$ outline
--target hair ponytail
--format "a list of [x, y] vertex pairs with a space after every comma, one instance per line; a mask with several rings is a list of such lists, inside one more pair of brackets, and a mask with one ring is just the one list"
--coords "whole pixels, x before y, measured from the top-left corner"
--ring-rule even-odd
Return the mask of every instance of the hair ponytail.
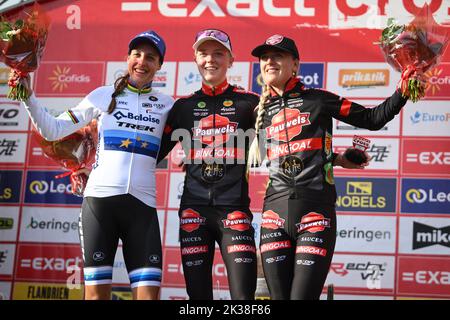
[[129, 77], [129, 73], [125, 75], [120, 77], [115, 81], [114, 86], [115, 90], [111, 96], [112, 98], [107, 110], [108, 114], [110, 114], [115, 110], [116, 106], [116, 97], [120, 95], [127, 86]]
[[263, 117], [265, 113], [265, 104], [270, 94], [270, 91], [267, 85], [264, 85], [263, 88], [258, 106], [257, 117], [255, 123], [255, 136], [249, 150], [247, 166], [247, 172], [253, 165], [258, 166], [262, 163], [261, 154], [259, 148], [259, 132], [262, 126], [263, 121]]

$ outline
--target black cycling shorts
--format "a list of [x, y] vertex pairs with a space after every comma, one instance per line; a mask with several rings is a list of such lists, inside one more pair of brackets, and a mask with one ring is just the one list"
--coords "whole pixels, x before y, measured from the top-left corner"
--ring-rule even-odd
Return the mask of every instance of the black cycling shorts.
[[179, 212], [180, 222], [180, 242], [182, 261], [187, 292], [191, 300], [213, 300], [213, 283], [212, 270], [216, 241], [219, 245], [226, 268], [231, 298], [235, 300], [245, 299], [249, 300], [254, 298], [256, 287], [256, 277], [257, 267], [256, 248], [254, 238], [254, 230], [252, 223], [253, 216], [248, 208], [230, 208], [199, 206], [181, 207]]
[[113, 265], [116, 252], [118, 246], [119, 238], [122, 240], [124, 261], [128, 271], [131, 287], [146, 286], [161, 286], [162, 253], [160, 233], [157, 213], [156, 209], [148, 206], [130, 194], [121, 195], [101, 198], [93, 197], [85, 197], [82, 204], [82, 210], [80, 216], [80, 226], [79, 231], [84, 263], [84, 273], [85, 285], [111, 284], [112, 280]]
[[334, 206], [322, 202], [318, 202], [302, 199], [289, 199], [280, 201], [266, 202], [264, 206], [261, 227], [261, 234], [260, 249], [264, 273], [272, 300], [306, 300], [319, 299], [333, 256], [336, 238], [336, 215]]

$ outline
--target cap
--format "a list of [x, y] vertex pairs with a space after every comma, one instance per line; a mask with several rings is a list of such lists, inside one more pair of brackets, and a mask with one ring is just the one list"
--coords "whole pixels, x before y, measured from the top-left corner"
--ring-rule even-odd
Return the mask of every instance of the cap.
[[270, 37], [262, 44], [253, 49], [251, 53], [254, 56], [259, 58], [265, 50], [273, 49], [277, 49], [291, 53], [296, 59], [299, 59], [299, 55], [298, 50], [295, 43], [292, 39], [277, 34]]
[[163, 63], [166, 47], [164, 40], [155, 32], [151, 30], [148, 30], [137, 35], [130, 41], [129, 46], [129, 53], [139, 44], [143, 42], [148, 42], [156, 48], [160, 56], [161, 64]]
[[197, 33], [193, 47], [194, 50], [197, 50], [200, 45], [205, 42], [209, 40], [217, 41], [218, 42], [224, 46], [231, 54], [232, 52], [232, 48], [230, 39], [227, 33], [217, 29], [207, 29], [201, 31]]

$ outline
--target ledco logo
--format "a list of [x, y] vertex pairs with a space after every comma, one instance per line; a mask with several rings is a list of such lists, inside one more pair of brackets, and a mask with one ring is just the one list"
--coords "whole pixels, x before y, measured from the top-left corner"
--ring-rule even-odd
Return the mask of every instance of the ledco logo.
[[443, 179], [402, 179], [402, 193], [403, 191], [401, 209], [402, 212], [421, 213], [449, 213], [448, 209], [450, 202], [450, 187], [447, 180]]
[[389, 70], [385, 69], [340, 69], [339, 72], [339, 85], [345, 88], [370, 87], [377, 86], [389, 86]]
[[216, 146], [227, 142], [231, 135], [237, 135], [238, 122], [231, 122], [227, 117], [215, 114], [217, 115], [210, 115], [200, 120], [197, 127], [192, 128], [194, 140], [200, 140], [204, 144], [210, 145], [214, 142]]
[[37, 94], [41, 96], [83, 96], [103, 84], [103, 74], [104, 64], [95, 62], [91, 63], [87, 62], [60, 63], [48, 62], [43, 62], [40, 67], [36, 76], [35, 85]]
[[450, 226], [445, 227], [441, 228], [437, 228], [420, 223], [414, 221], [413, 226], [413, 243], [412, 245], [414, 250], [435, 245], [441, 245], [450, 248]]
[[270, 210], [263, 212], [261, 226], [262, 228], [271, 229], [275, 230], [279, 228], [283, 228], [284, 226], [285, 219], [279, 217], [279, 214], [271, 210]]
[[251, 222], [249, 218], [246, 213], [239, 211], [235, 211], [227, 215], [227, 219], [222, 220], [224, 227], [224, 228], [228, 228], [233, 230], [242, 231], [248, 230], [250, 228]]
[[311, 212], [306, 215], [302, 217], [301, 222], [296, 224], [297, 229], [297, 233], [306, 232], [316, 233], [322, 231], [326, 228], [330, 228], [330, 219], [326, 218], [321, 214], [315, 212]]
[[277, 113], [272, 119], [272, 122], [270, 126], [266, 128], [266, 138], [271, 139], [273, 138], [279, 141], [287, 142], [291, 140], [302, 132], [302, 127], [305, 125], [309, 125], [311, 124], [309, 120], [310, 114], [309, 112], [302, 113], [297, 109], [285, 108]]
[[206, 217], [201, 217], [199, 213], [192, 209], [187, 209], [182, 212], [182, 214], [180, 220], [180, 225], [181, 229], [187, 232], [191, 232], [196, 230], [201, 226], [199, 225], [204, 225], [206, 221]]

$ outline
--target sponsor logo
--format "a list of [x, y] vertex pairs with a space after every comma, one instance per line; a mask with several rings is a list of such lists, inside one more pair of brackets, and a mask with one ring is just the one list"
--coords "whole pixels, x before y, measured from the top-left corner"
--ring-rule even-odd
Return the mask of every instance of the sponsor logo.
[[76, 221], [71, 222], [69, 221], [63, 221], [57, 220], [53, 217], [52, 219], [47, 221], [43, 220], [37, 220], [33, 217], [31, 217], [30, 221], [26, 228], [32, 229], [51, 230], [61, 230], [65, 233], [69, 232], [70, 230], [75, 231], [79, 230], [78, 229], [78, 222]]
[[402, 212], [421, 213], [448, 213], [448, 207], [450, 203], [450, 187], [448, 180], [438, 179], [423, 180], [419, 179], [403, 179], [402, 182]]
[[234, 104], [232, 100], [226, 100], [223, 102], [223, 106], [228, 108], [229, 107], [230, 107]]
[[433, 295], [437, 296], [450, 297], [450, 259], [447, 257], [399, 257], [399, 270], [398, 291], [399, 293], [423, 295]]
[[202, 241], [202, 238], [200, 237], [181, 237], [181, 242], [184, 243], [198, 242]]
[[199, 266], [203, 264], [204, 260], [200, 259], [199, 260], [189, 261], [188, 261], [184, 264], [188, 267]]
[[386, 271], [386, 263], [373, 263], [369, 261], [367, 262], [363, 262], [359, 263], [355, 262], [346, 263], [332, 263], [330, 267], [331, 272], [332, 271], [339, 276], [343, 277], [350, 273], [355, 271], [360, 273], [362, 280], [380, 280]]
[[274, 229], [282, 228], [284, 227], [285, 219], [281, 218], [280, 218], [279, 214], [271, 210], [270, 210], [263, 212], [261, 226], [262, 228], [271, 229], [276, 230]]
[[20, 194], [22, 177], [22, 171], [0, 171], [0, 203], [18, 203], [20, 198]]
[[200, 254], [209, 252], [208, 251], [208, 247], [207, 245], [204, 245], [200, 246], [194, 246], [182, 248], [181, 253], [183, 255]]
[[326, 249], [314, 246], [297, 246], [296, 249], [296, 253], [305, 253], [309, 254], [322, 256], [326, 256], [327, 252], [327, 250]]
[[192, 128], [193, 136], [193, 140], [200, 140], [204, 144], [210, 145], [214, 142], [215, 145], [220, 145], [227, 142], [231, 135], [237, 135], [238, 122], [232, 122], [226, 117], [221, 115], [215, 114], [217, 115], [210, 115], [202, 119], [198, 122], [198, 126]]
[[273, 117], [271, 121], [271, 125], [265, 129], [267, 139], [274, 139], [278, 141], [282, 141], [287, 142], [291, 140], [302, 132], [302, 127], [311, 124], [309, 120], [310, 114], [309, 112], [301, 113], [298, 109], [286, 108], [281, 110]]
[[143, 121], [158, 124], [160, 123], [160, 119], [152, 117], [151, 115], [141, 115], [143, 114], [136, 115], [130, 112], [129, 112], [125, 114], [121, 112], [123, 111], [120, 111], [116, 112], [112, 115], [118, 120], [120, 120], [124, 118], [127, 119], [132, 120]]
[[395, 212], [396, 190], [396, 179], [378, 179], [374, 178], [370, 179], [354, 178], [353, 179], [337, 177], [335, 181], [338, 191], [338, 195], [336, 203], [338, 211], [360, 211], [383, 212]]
[[437, 245], [441, 245], [450, 248], [450, 226], [439, 228], [437, 228], [413, 221], [413, 241], [412, 246], [414, 250], [426, 247]]
[[450, 157], [450, 141], [443, 139], [432, 139], [426, 140], [410, 139], [404, 139], [404, 152], [407, 156], [403, 158], [403, 163], [402, 168], [404, 173], [425, 173], [445, 175], [449, 175]]
[[13, 297], [14, 300], [83, 300], [83, 290], [74, 288], [75, 289], [69, 289], [67, 285], [43, 283], [24, 283], [16, 282], [14, 286]]
[[304, 237], [300, 237], [300, 241], [303, 242], [311, 242], [322, 243], [324, 242], [323, 239], [316, 237], [312, 237], [302, 236]]
[[300, 260], [296, 260], [296, 264], [298, 265], [302, 265], [309, 266], [314, 264], [315, 262], [316, 261], [308, 260], [298, 259]]
[[389, 86], [389, 69], [339, 69], [339, 85], [345, 88], [352, 88], [380, 86]]
[[270, 160], [281, 157], [291, 154], [304, 151], [317, 150], [322, 148], [322, 140], [319, 138], [313, 138], [309, 139], [299, 140], [283, 144], [269, 144], [268, 156]]
[[323, 88], [324, 74], [324, 64], [320, 63], [302, 63], [300, 67], [300, 80], [306, 87], [311, 88]]
[[94, 252], [92, 257], [94, 261], [103, 261], [105, 257], [105, 254], [103, 252], [99, 251], [98, 252]]
[[74, 63], [64, 63], [42, 62], [36, 75], [35, 88], [36, 93], [41, 96], [83, 96], [103, 84], [104, 64], [102, 63], [88, 63], [84, 62]]
[[[267, 239], [277, 238], [282, 236], [282, 233], [280, 232], [270, 232], [272, 233], [268, 233], [261, 235], [261, 238], [262, 240]], [[275, 228], [278, 229], [278, 228], [279, 227]], [[269, 227], [268, 229], [270, 229]]]
[[227, 219], [222, 220], [224, 228], [228, 228], [234, 230], [240, 231], [244, 231], [249, 229], [251, 225], [251, 221], [249, 217], [248, 217], [246, 213], [239, 211], [234, 211], [234, 212], [227, 214]]
[[14, 224], [14, 219], [12, 218], [4, 217], [0, 217], [0, 230], [9, 230], [13, 228]]
[[285, 260], [287, 256], [286, 255], [282, 255], [280, 256], [270, 257], [265, 259], [266, 263], [273, 263], [280, 262]]
[[283, 249], [290, 248], [291, 248], [291, 243], [288, 239], [284, 241], [271, 242], [267, 243], [261, 244], [260, 248], [260, 252], [262, 253], [270, 251]]
[[192, 209], [187, 209], [182, 212], [180, 219], [180, 228], [185, 231], [187, 232], [191, 232], [196, 230], [201, 226], [199, 225], [204, 225], [206, 222], [206, 218], [201, 216], [198, 212]]
[[330, 228], [331, 223], [329, 218], [325, 218], [322, 214], [314, 212], [311, 212], [306, 215], [302, 217], [301, 222], [296, 224], [297, 229], [297, 233], [306, 232], [315, 233], [320, 232], [325, 230], [325, 228]]
[[413, 125], [423, 123], [432, 123], [430, 124], [438, 123], [436, 124], [448, 123], [450, 120], [450, 113], [444, 113], [446, 112], [438, 113], [433, 113], [416, 111], [413, 115], [410, 116], [410, 121]]
[[295, 156], [287, 156], [282, 162], [280, 166], [281, 169], [283, 174], [288, 177], [297, 177], [303, 170], [304, 166], [303, 161], [299, 158]]
[[233, 245], [227, 246], [227, 253], [242, 252], [249, 252], [256, 253], [256, 249], [255, 246], [251, 245], [243, 244], [235, 244], [237, 245]]
[[55, 176], [61, 174], [61, 171], [28, 171], [25, 198], [25, 203], [44, 203], [77, 204], [81, 204], [82, 198], [73, 195], [72, 192], [70, 180], [68, 176], [60, 179], [55, 179]]
[[431, 97], [435, 98], [442, 97], [449, 97], [450, 87], [450, 64], [446, 63], [442, 63], [437, 67], [433, 69], [428, 71], [425, 73], [426, 85], [425, 92], [427, 97]]
[[82, 264], [82, 260], [78, 257], [65, 259], [66, 258], [59, 258], [37, 257], [30, 259], [22, 259], [20, 262], [20, 268], [30, 268], [34, 270], [43, 271], [47, 270], [50, 271], [65, 271], [70, 266], [77, 266], [81, 268]]
[[[5, 127], [2, 129], [7, 130], [13, 130], [18, 128], [19, 127], [20, 113], [20, 104], [18, 103], [6, 101], [1, 101], [0, 104], [0, 127]], [[28, 123], [28, 121], [25, 122]]]

